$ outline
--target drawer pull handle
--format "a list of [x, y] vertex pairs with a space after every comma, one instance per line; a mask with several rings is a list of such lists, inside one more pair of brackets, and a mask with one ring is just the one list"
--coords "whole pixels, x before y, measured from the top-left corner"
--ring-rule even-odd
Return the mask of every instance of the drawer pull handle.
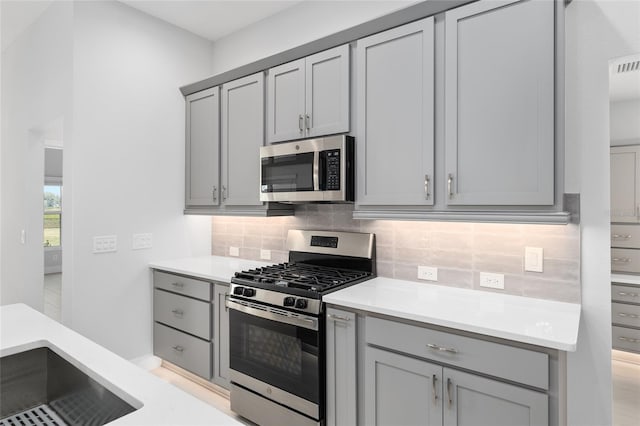
[[636, 293], [618, 292], [619, 297], [620, 296], [637, 297], [640, 295], [637, 293]]
[[437, 405], [437, 399], [438, 399], [436, 386], [437, 380], [437, 376], [434, 374], [433, 373], [432, 379], [433, 397], [434, 406], [435, 405]]
[[620, 234], [612, 234], [612, 238], [615, 239], [631, 239], [632, 237], [632, 235], [628, 234], [624, 235]]
[[427, 344], [426, 346], [431, 349], [436, 350], [442, 352], [446, 352], [454, 354], [457, 354], [458, 352], [456, 349], [452, 348], [443, 347], [435, 344]]
[[347, 322], [350, 321], [350, 318], [333, 314], [328, 314], [327, 317], [334, 320]]
[[179, 345], [175, 345], [177, 346], [172, 346], [172, 350], [173, 349], [178, 352], [182, 353], [184, 351], [184, 347], [183, 347]]
[[447, 378], [447, 384], [448, 402], [448, 403], [450, 409], [452, 405], [452, 382], [450, 378]]
[[227, 311], [228, 313], [229, 307], [228, 309], [228, 305], [227, 303], [229, 299], [229, 293], [225, 293], [224, 297], [225, 311]]
[[619, 318], [620, 317], [627, 318], [633, 318], [635, 319], [640, 318], [640, 316], [635, 314], [623, 313], [618, 313]]
[[171, 311], [174, 315], [179, 317], [183, 317], [184, 313], [183, 310], [177, 309], [175, 309]]
[[629, 338], [627, 337], [622, 336], [618, 337], [618, 340], [631, 343], [640, 343], [640, 339]]
[[631, 259], [629, 258], [612, 258], [611, 261], [615, 263], [627, 263], [631, 262]]
[[172, 284], [173, 286], [178, 288], [182, 288], [184, 287], [184, 283], [178, 282], [173, 282]]

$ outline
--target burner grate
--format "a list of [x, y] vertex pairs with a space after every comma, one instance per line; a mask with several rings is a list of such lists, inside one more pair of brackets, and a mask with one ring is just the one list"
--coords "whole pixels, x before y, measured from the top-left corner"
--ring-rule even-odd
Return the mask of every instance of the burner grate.
[[66, 426], [67, 424], [63, 421], [60, 418], [46, 403], [32, 408], [4, 418], [0, 420], [0, 426]]

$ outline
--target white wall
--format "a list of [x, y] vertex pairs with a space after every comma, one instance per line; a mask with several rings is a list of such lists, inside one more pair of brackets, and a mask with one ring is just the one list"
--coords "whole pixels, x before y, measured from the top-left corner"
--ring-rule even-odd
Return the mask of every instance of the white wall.
[[[44, 178], [44, 141], [49, 123], [70, 114], [72, 67], [72, 4], [65, 2], [56, 2], [44, 12], [31, 28], [2, 52], [2, 172], [0, 188], [2, 212], [1, 216], [2, 240], [2, 274], [0, 280], [0, 304], [23, 302], [41, 310], [43, 305], [42, 286], [43, 279], [42, 216], [42, 189]], [[22, 244], [20, 238], [23, 228], [26, 233], [26, 242]]]
[[613, 102], [610, 105], [610, 134], [612, 146], [619, 145], [640, 144], [640, 99], [629, 100]]
[[582, 314], [577, 352], [568, 354], [568, 419], [570, 425], [611, 425], [611, 359], [609, 217], [609, 117], [608, 60], [640, 51], [640, 1], [606, 1], [578, 0], [569, 4], [566, 13], [566, 134], [568, 171], [575, 174], [567, 177], [567, 192], [581, 192], [581, 238]]
[[[147, 265], [150, 260], [210, 254], [210, 218], [184, 216], [184, 101], [178, 87], [211, 75], [210, 43], [192, 34], [169, 25], [118, 2], [75, 2], [74, 33], [74, 117], [72, 146], [65, 145], [65, 160], [71, 160], [72, 205], [73, 306], [71, 316], [73, 328], [126, 358], [132, 358], [151, 353], [151, 298], [150, 273]], [[101, 235], [118, 235], [117, 253], [92, 254], [92, 237]], [[131, 250], [133, 233], [153, 233], [153, 250]], [[70, 178], [65, 168], [65, 183]]]
[[213, 74], [217, 74], [312, 41], [384, 15], [418, 2], [405, 0], [383, 0], [379, 1], [306, 1], [265, 19], [251, 26], [216, 41], [213, 46]]

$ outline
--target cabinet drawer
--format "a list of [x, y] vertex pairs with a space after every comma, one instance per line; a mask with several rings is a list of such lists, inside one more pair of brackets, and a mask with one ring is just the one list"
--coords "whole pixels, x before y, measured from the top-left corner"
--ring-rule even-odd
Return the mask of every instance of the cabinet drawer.
[[612, 323], [636, 327], [640, 327], [640, 305], [635, 305], [620, 303], [612, 303]]
[[636, 287], [614, 283], [613, 282], [611, 291], [612, 295], [612, 301], [637, 303], [640, 303], [640, 287]]
[[443, 332], [435, 330], [372, 317], [366, 317], [366, 340], [368, 344], [384, 347], [416, 356], [422, 358], [428, 359], [506, 379], [543, 389], [549, 389], [548, 354], [534, 351]]
[[611, 225], [611, 247], [624, 248], [640, 248], [640, 225]]
[[154, 338], [153, 342], [154, 354], [159, 357], [192, 372], [197, 375], [207, 379], [211, 379], [211, 343], [170, 328], [158, 323], [154, 323]]
[[614, 326], [612, 328], [612, 346], [617, 349], [632, 351], [640, 353], [640, 330], [636, 329]]
[[640, 272], [640, 250], [634, 249], [629, 249], [611, 248], [611, 270], [617, 272]]
[[154, 270], [153, 273], [153, 277], [154, 287], [178, 293], [203, 300], [207, 301], [211, 301], [211, 283], [204, 281]]
[[154, 320], [197, 336], [207, 340], [211, 340], [211, 306], [209, 302], [205, 302], [166, 292], [158, 289], [154, 289]]

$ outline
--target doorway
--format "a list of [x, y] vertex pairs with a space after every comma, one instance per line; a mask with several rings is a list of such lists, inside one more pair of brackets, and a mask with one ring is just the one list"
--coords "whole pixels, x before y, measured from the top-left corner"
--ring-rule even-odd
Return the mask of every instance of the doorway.
[[45, 315], [61, 323], [62, 299], [62, 250], [63, 246], [62, 233], [63, 198], [63, 149], [57, 141], [45, 141], [45, 160], [43, 190], [43, 244], [44, 256], [43, 305]]

